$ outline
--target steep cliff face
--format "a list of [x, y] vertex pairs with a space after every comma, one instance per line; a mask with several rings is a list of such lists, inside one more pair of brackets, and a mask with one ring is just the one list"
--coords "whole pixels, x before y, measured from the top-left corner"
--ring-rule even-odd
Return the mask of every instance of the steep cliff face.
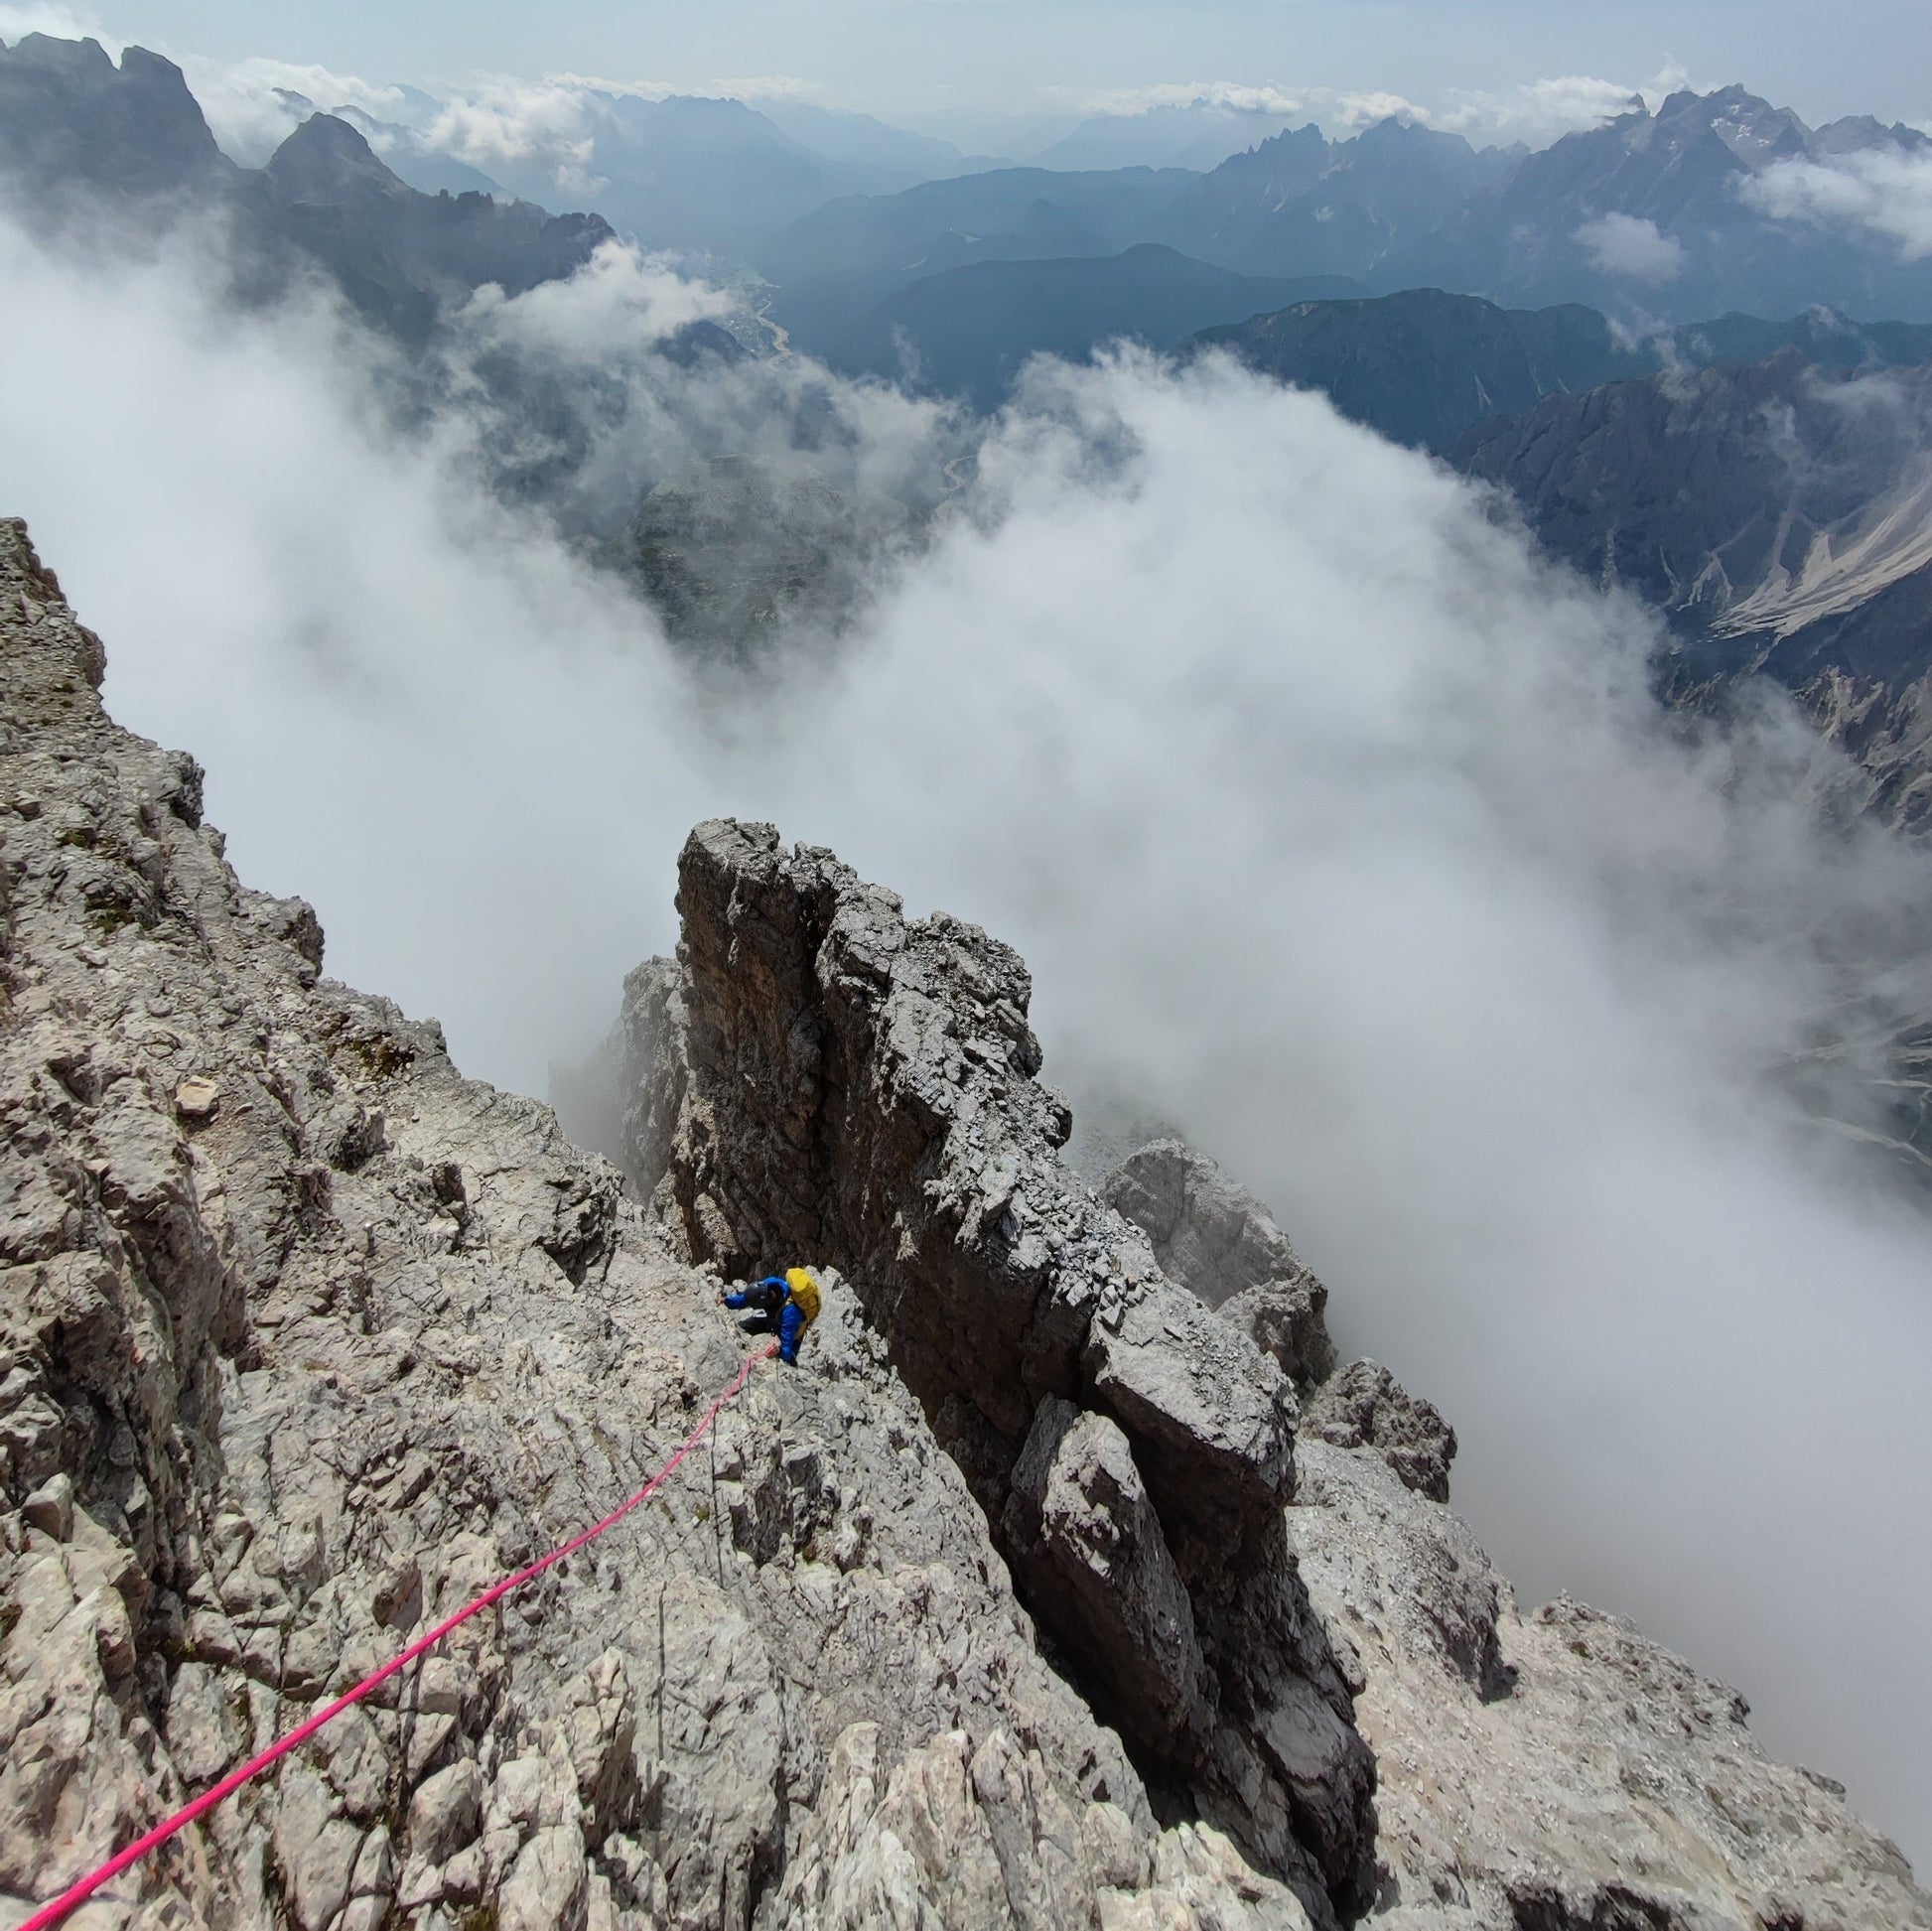
[[[547, 1109], [460, 1078], [435, 1029], [323, 977], [316, 915], [240, 888], [201, 816], [199, 768], [112, 726], [96, 696], [103, 656], [14, 523], [0, 523], [0, 1925], [48, 1898], [498, 1576], [601, 1515], [658, 1465], [744, 1357], [713, 1281], [676, 1261], [611, 1167], [568, 1146]], [[764, 1370], [657, 1500], [529, 1590], [512, 1595], [102, 1895], [91, 1921], [320, 1931], [638, 1931], [661, 1926], [966, 1924], [1308, 1930], [1302, 1907], [1209, 1829], [1161, 1830], [1121, 1745], [1042, 1657], [964, 1481], [835, 1275], [805, 1373]]]
[[628, 1142], [640, 1177], [698, 1258], [738, 1272], [804, 1255], [840, 1268], [980, 1502], [1033, 1609], [1104, 1712], [1131, 1739], [1166, 1800], [1228, 1831], [1257, 1862], [1294, 1884], [1318, 1921], [1351, 1916], [1367, 1899], [1372, 1774], [1341, 1680], [1283, 1543], [1283, 1504], [1293, 1490], [1294, 1390], [1274, 1360], [1160, 1271], [1145, 1235], [1083, 1187], [1055, 1157], [1071, 1126], [1066, 1104], [1035, 1080], [1041, 1054], [1027, 1021], [1031, 982], [1013, 950], [945, 916], [908, 923], [897, 900], [819, 850], [784, 851], [771, 828], [717, 821], [694, 832], [680, 864], [681, 967], [653, 965], [633, 975], [625, 1021], [637, 1073]]
[[[1327, 1296], [1263, 1208], [1198, 1154], [1172, 1140], [1138, 1152], [1093, 1195], [1058, 1161], [1069, 1114], [1038, 1074], [1025, 967], [1011, 950], [956, 919], [905, 920], [897, 900], [817, 849], [783, 849], [771, 828], [715, 821], [692, 834], [680, 868], [680, 955], [631, 975], [621, 1034], [631, 1085], [625, 1136], [632, 1170], [686, 1252], [736, 1270], [811, 1255], [833, 1261], [966, 1479], [1056, 1657], [1129, 1740], [1159, 1805], [1212, 1819], [1299, 1888], [1316, 1917], [1367, 1918], [1394, 1931], [1776, 1931], [1798, 1926], [1932, 1927], [1932, 1906], [1893, 1848], [1856, 1822], [1829, 1781], [1767, 1761], [1749, 1737], [1742, 1701], [1620, 1623], [1564, 1600], [1526, 1614], [1446, 1500], [1453, 1431], [1375, 1362], [1338, 1365], [1323, 1319]], [[1379, 1794], [1368, 1812], [1362, 1743], [1373, 1750]]]

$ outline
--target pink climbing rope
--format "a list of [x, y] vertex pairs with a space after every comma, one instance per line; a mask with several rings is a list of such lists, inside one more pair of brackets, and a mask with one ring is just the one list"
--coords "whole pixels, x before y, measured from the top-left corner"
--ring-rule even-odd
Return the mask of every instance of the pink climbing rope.
[[473, 1616], [596, 1539], [650, 1498], [677, 1469], [723, 1410], [746, 1386], [757, 1363], [777, 1353], [776, 1341], [747, 1357], [736, 1378], [715, 1401], [658, 1473], [604, 1519], [530, 1565], [502, 1579], [328, 1706], [133, 1843], [25, 1921], [17, 1931], [48, 1931], [101, 1887], [302, 1743], [347, 1708], [359, 1702]]

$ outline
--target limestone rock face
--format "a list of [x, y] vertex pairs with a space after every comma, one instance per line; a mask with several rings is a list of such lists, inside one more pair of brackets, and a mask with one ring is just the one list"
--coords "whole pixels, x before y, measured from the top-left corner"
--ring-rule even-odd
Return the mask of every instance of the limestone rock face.
[[[627, 1157], [687, 1252], [760, 1270], [797, 1255], [829, 1255], [986, 1510], [1027, 1602], [1069, 1674], [1126, 1735], [1164, 1807], [1203, 1819], [1169, 1831], [1142, 1867], [1104, 1805], [1090, 1806], [1081, 1835], [1107, 1925], [1297, 1923], [1346, 1915], [1396, 1931], [1782, 1931], [1802, 1925], [1932, 1931], [1932, 1906], [1893, 1848], [1858, 1823], [1826, 1780], [1769, 1763], [1749, 1738], [1741, 1701], [1620, 1623], [1564, 1600], [1526, 1615], [1446, 1498], [1454, 1432], [1374, 1361], [1338, 1368], [1323, 1318], [1327, 1298], [1263, 1206], [1179, 1141], [1142, 1149], [1091, 1197], [1059, 1163], [1065, 1109], [1038, 1083], [1024, 969], [1006, 948], [949, 918], [905, 922], [896, 900], [819, 851], [784, 851], [768, 828], [713, 823], [693, 834], [681, 870], [682, 951], [631, 975], [622, 1032], [629, 1062]], [[941, 1813], [960, 1842], [981, 1834], [1032, 1921], [1054, 1922], [1048, 1870], [1075, 1854], [1047, 1811], [1005, 1826], [954, 1743], [881, 1778], [862, 1727], [841, 1737], [816, 1817], [821, 1861], [785, 1900], [799, 1923], [900, 1922]], [[1373, 1881], [1359, 1888], [1326, 1858], [1361, 1826], [1360, 1738], [1377, 1759]], [[1268, 1486], [1286, 1541], [1273, 1547], [1241, 1499]], [[1283, 1389], [1263, 1427], [1267, 1356], [1301, 1388], [1301, 1410]], [[963, 1919], [999, 1909], [973, 1888]], [[1106, 1873], [1145, 1887], [1116, 1899]]]
[[1378, 1756], [1378, 1893], [1370, 1921], [1391, 1931], [1521, 1931], [1521, 1927], [1644, 1926], [1666, 1931], [1751, 1931], [1795, 1925], [1913, 1931], [1932, 1927], [1932, 1904], [1895, 1849], [1856, 1821], [1829, 1780], [1768, 1761], [1747, 1732], [1743, 1700], [1618, 1620], [1565, 1599], [1522, 1612], [1464, 1524], [1407, 1483], [1372, 1446], [1347, 1448], [1305, 1435], [1301, 1492], [1287, 1519], [1302, 1572], [1351, 1670], [1358, 1721]]
[[1138, 1705], [1137, 1727], [1155, 1731], [1171, 1754], [1180, 1747], [1197, 1760], [1207, 1745], [1213, 1713], [1190, 1602], [1124, 1435], [1110, 1417], [1049, 1396], [1042, 1401], [1016, 1469], [1004, 1519], [1008, 1538], [1038, 1610], [1120, 1695]]
[[1100, 1196], [1148, 1235], [1161, 1268], [1277, 1359], [1300, 1391], [1323, 1379], [1334, 1369], [1336, 1356], [1324, 1324], [1328, 1291], [1302, 1262], [1266, 1207], [1225, 1173], [1214, 1162], [1177, 1139], [1157, 1140], [1132, 1155], [1101, 1183]]
[[680, 956], [632, 975], [622, 1028], [630, 1059], [627, 1151], [637, 1177], [697, 1259], [737, 1273], [811, 1257], [842, 1271], [1022, 1572], [1023, 1594], [1175, 1804], [1230, 1835], [1252, 1861], [1292, 1885], [1317, 1923], [1350, 1916], [1365, 1902], [1373, 1769], [1352, 1727], [1348, 1696], [1284, 1547], [1282, 1506], [1293, 1492], [1294, 1390], [1276, 1360], [1163, 1272], [1145, 1234], [1089, 1191], [1057, 1158], [1071, 1126], [1066, 1103], [1036, 1080], [1042, 1056], [1027, 1019], [1032, 984], [1019, 955], [975, 927], [942, 915], [908, 922], [897, 899], [818, 849], [783, 849], [773, 828], [717, 820], [694, 831], [680, 860]]
[[[316, 914], [240, 888], [202, 817], [199, 767], [113, 727], [96, 695], [104, 659], [14, 523], [0, 523], [0, 1925], [46, 1900], [506, 1572], [602, 1515], [660, 1465], [744, 1357], [714, 1281], [677, 1260], [611, 1167], [568, 1146], [546, 1108], [459, 1077], [434, 1027], [325, 978]], [[96, 1900], [90, 1921], [311, 1931], [613, 1931], [805, 1922], [1170, 1924], [1187, 1897], [1199, 1923], [1300, 1924], [1295, 1903], [1209, 1831], [1161, 1832], [1122, 1744], [1041, 1655], [972, 1495], [848, 1290], [830, 1273], [806, 1372], [763, 1367], [658, 1498], [577, 1556], [482, 1615]]]
[[1412, 1395], [1379, 1363], [1362, 1359], [1331, 1377], [1310, 1404], [1304, 1429], [1340, 1448], [1374, 1448], [1406, 1485], [1441, 1503], [1449, 1500], [1449, 1470], [1457, 1447], [1454, 1433], [1432, 1403]]

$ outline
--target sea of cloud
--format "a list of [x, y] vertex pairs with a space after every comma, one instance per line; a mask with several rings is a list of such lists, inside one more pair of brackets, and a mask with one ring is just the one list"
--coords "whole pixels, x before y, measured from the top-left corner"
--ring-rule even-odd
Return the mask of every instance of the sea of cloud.
[[[382, 408], [381, 352], [325, 305], [242, 319], [211, 306], [191, 263], [76, 269], [0, 228], [0, 485], [109, 649], [108, 702], [123, 723], [198, 754], [241, 875], [319, 905], [333, 972], [441, 1018], [467, 1070], [533, 1091], [609, 1026], [625, 969], [672, 941], [674, 858], [687, 826], [713, 812], [759, 816], [1019, 944], [1034, 966], [1050, 1078], [1179, 1125], [1270, 1200], [1330, 1289], [1343, 1344], [1383, 1357], [1458, 1426], [1457, 1501], [1533, 1595], [1564, 1587], [1624, 1612], [1749, 1693], [1770, 1745], [1848, 1779], [1862, 1808], [1932, 1857], [1931, 1439], [1918, 1425], [1932, 1326], [1924, 1217], [1798, 1117], [1769, 1073], [1877, 960], [1893, 994], [1921, 955], [1926, 866], [1871, 832], [1822, 832], [1801, 795], [1817, 753], [1781, 711], [1690, 737], [1658, 715], [1646, 681], [1647, 620], [1540, 564], [1496, 505], [1439, 467], [1343, 422], [1324, 402], [1205, 361], [1182, 373], [1129, 353], [1078, 370], [1043, 363], [962, 462], [946, 412], [815, 376], [823, 446], [880, 481], [939, 464], [954, 483], [921, 556], [883, 576], [854, 635], [721, 701], [666, 646], [650, 617], [544, 524], [480, 485], [490, 426], [460, 405], [402, 431]], [[623, 392], [598, 460], [622, 476], [624, 423], [758, 439], [750, 375], [648, 368], [602, 333], [676, 326], [709, 300], [605, 260], [577, 291], [483, 305], [475, 327]]]

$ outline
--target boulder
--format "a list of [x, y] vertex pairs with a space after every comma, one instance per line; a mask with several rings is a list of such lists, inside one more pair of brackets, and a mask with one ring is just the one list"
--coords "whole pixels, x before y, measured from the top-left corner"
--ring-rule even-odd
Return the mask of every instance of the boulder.
[[1454, 1432], [1430, 1402], [1410, 1394], [1386, 1367], [1369, 1359], [1351, 1364], [1322, 1387], [1304, 1417], [1304, 1429], [1342, 1448], [1373, 1448], [1407, 1486], [1440, 1503], [1449, 1500], [1449, 1470], [1457, 1447]]
[[1154, 1141], [1129, 1157], [1100, 1183], [1101, 1197], [1146, 1233], [1163, 1270], [1276, 1358], [1301, 1392], [1325, 1378], [1335, 1366], [1335, 1352], [1324, 1325], [1328, 1291], [1302, 1262], [1267, 1208], [1203, 1154], [1173, 1137]]
[[1105, 1707], [1126, 1731], [1169, 1757], [1203, 1756], [1212, 1720], [1210, 1694], [1186, 1588], [1168, 1548], [1127, 1438], [1110, 1418], [1048, 1395], [1042, 1400], [1014, 1474], [1004, 1525], [1032, 1599], [1104, 1692]]

